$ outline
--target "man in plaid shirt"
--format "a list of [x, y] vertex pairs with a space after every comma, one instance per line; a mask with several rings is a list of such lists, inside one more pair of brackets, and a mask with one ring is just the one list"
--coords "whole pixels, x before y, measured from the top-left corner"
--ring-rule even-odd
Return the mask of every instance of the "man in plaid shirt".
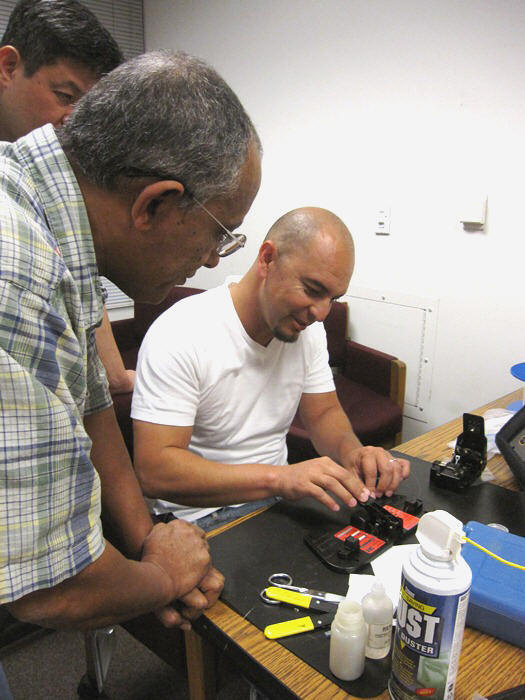
[[[224, 228], [234, 229], [243, 221], [260, 184], [260, 144], [253, 126], [234, 93], [209, 66], [183, 54], [158, 53], [136, 57], [108, 74], [83, 97], [65, 125], [56, 132], [50, 124], [0, 149], [0, 599], [16, 617], [45, 626], [87, 629], [111, 624], [154, 609], [166, 625], [188, 626], [188, 618], [215, 601], [223, 585], [222, 575], [212, 567], [203, 532], [182, 521], [152, 526], [117, 425], [103, 369], [97, 357], [94, 332], [102, 317], [103, 302], [98, 275], [107, 276], [133, 299], [160, 302], [174, 284], [182, 284], [202, 265], [213, 267], [242, 240]], [[112, 525], [118, 530], [126, 556], [103, 540], [100, 523], [101, 501]], [[181, 613], [169, 605], [175, 598], [183, 602]]]

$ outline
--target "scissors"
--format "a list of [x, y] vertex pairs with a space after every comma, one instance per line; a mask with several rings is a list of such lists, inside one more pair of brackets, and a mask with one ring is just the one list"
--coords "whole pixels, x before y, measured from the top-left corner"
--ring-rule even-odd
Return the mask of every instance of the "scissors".
[[344, 600], [344, 596], [338, 594], [321, 591], [304, 587], [296, 586], [292, 585], [293, 581], [292, 576], [285, 572], [271, 574], [268, 579], [270, 586], [261, 591], [260, 596], [263, 601], [268, 604], [277, 604], [288, 601], [282, 598], [278, 597], [278, 591], [279, 589], [298, 593], [322, 601], [332, 602], [337, 604]]
[[330, 626], [332, 622], [339, 603], [345, 597], [339, 595], [292, 585], [292, 578], [288, 573], [271, 574], [268, 580], [273, 585], [261, 591], [260, 596], [263, 601], [268, 604], [280, 604], [281, 602], [317, 611], [322, 613], [327, 612], [331, 614], [322, 617], [308, 616], [270, 625], [264, 629], [265, 636], [270, 639], [276, 639]]

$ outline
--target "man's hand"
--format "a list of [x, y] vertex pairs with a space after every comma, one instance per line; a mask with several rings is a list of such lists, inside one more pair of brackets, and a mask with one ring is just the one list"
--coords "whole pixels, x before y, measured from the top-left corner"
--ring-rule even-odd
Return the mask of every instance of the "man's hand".
[[354, 507], [357, 503], [356, 498], [365, 503], [370, 494], [354, 469], [347, 469], [339, 465], [328, 457], [320, 457], [314, 459], [278, 468], [274, 489], [275, 494], [292, 501], [307, 497], [314, 497], [331, 510], [335, 511], [339, 510], [339, 506], [329, 494], [333, 494], [349, 507]]
[[321, 457], [278, 469], [274, 490], [275, 494], [292, 501], [307, 497], [314, 497], [333, 511], [339, 510], [339, 506], [330, 494], [338, 498], [349, 507], [354, 507], [358, 501], [366, 502], [370, 496], [380, 496], [384, 493], [389, 497], [396, 490], [401, 480], [408, 476], [410, 469], [409, 461], [402, 459], [394, 459], [384, 448], [374, 447], [359, 447], [349, 451], [343, 467], [327, 457]]
[[183, 520], [175, 520], [167, 524], [161, 523], [154, 526], [144, 541], [142, 560], [154, 564], [164, 571], [171, 585], [170, 596], [172, 600], [182, 598], [199, 585], [211, 570], [211, 561], [208, 544], [203, 530]]
[[183, 616], [188, 619], [193, 619], [199, 615], [204, 609], [208, 609], [216, 602], [220, 595], [224, 586], [224, 576], [216, 569], [213, 566], [196, 588], [181, 599], [184, 606], [182, 609]]
[[217, 601], [224, 586], [224, 577], [216, 568], [212, 567], [201, 581], [198, 586], [181, 599], [183, 606], [179, 611], [169, 605], [155, 613], [164, 626], [169, 627], [178, 627], [183, 630], [189, 630], [191, 627], [190, 620], [196, 618], [204, 609], [208, 609]]
[[410, 472], [410, 464], [408, 460], [393, 457], [389, 452], [379, 447], [369, 446], [365, 447], [359, 447], [349, 451], [343, 462], [348, 471], [364, 482], [364, 489], [373, 497], [380, 497], [384, 494], [390, 497], [397, 488], [402, 480], [407, 478]]
[[136, 371], [132, 369], [124, 369], [120, 375], [113, 377], [113, 380], [109, 387], [112, 396], [132, 392], [134, 388], [136, 376]]
[[[402, 480], [408, 476], [410, 468], [409, 461], [402, 459], [394, 459], [384, 448], [369, 446], [363, 447], [355, 433], [349, 420], [342, 408], [335, 391], [319, 394], [306, 393], [302, 395], [299, 407], [301, 419], [318, 453], [331, 456], [335, 461], [328, 460], [321, 471], [313, 479], [314, 483], [322, 489], [327, 489], [340, 498], [345, 504], [352, 506], [356, 504], [355, 498], [365, 503], [369, 496], [391, 496]], [[334, 510], [335, 502], [325, 495], [310, 492], [304, 495], [313, 495]], [[334, 466], [340, 465], [346, 473], [345, 477], [334, 471]], [[320, 460], [312, 460], [300, 464], [305, 465], [317, 464]], [[345, 491], [354, 497], [353, 503], [348, 496]], [[334, 477], [338, 483], [333, 489]]]

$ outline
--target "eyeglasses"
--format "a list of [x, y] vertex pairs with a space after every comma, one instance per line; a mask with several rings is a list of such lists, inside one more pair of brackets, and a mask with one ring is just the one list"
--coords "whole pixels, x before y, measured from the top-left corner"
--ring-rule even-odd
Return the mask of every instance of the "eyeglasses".
[[191, 192], [178, 177], [167, 176], [163, 173], [131, 167], [123, 170], [121, 174], [130, 177], [153, 177], [157, 178], [175, 180], [183, 184], [185, 190], [185, 194], [193, 200], [201, 209], [205, 211], [222, 230], [221, 240], [217, 243], [216, 250], [219, 257], [227, 257], [246, 245], [246, 235], [240, 234], [235, 234], [226, 227], [216, 218], [214, 214], [207, 209]]
[[244, 246], [247, 240], [245, 235], [241, 234], [234, 234], [217, 219], [214, 214], [209, 211], [195, 196], [188, 192], [188, 194], [196, 204], [208, 214], [223, 231], [222, 237], [217, 246], [216, 251], [219, 257], [227, 257]]

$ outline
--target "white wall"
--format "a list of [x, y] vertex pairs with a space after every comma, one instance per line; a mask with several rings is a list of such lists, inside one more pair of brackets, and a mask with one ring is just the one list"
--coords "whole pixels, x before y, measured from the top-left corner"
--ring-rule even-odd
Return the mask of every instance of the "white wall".
[[[525, 360], [525, 297], [523, 291], [525, 212], [525, 2], [514, 0], [264, 0], [144, 0], [146, 49], [169, 47], [195, 54], [211, 62], [236, 91], [257, 126], [265, 149], [262, 186], [242, 229], [249, 237], [248, 247], [213, 270], [201, 270], [188, 284], [208, 288], [222, 281], [226, 273], [242, 273], [248, 267], [266, 230], [279, 215], [299, 205], [316, 205], [330, 208], [347, 223], [356, 240], [357, 262], [352, 285], [440, 299], [429, 421], [426, 425], [408, 424], [407, 438], [520, 386], [508, 371], [511, 364]], [[488, 196], [488, 217], [485, 233], [465, 233], [459, 221], [472, 192]], [[373, 236], [375, 211], [385, 205], [391, 207], [391, 237]]]

